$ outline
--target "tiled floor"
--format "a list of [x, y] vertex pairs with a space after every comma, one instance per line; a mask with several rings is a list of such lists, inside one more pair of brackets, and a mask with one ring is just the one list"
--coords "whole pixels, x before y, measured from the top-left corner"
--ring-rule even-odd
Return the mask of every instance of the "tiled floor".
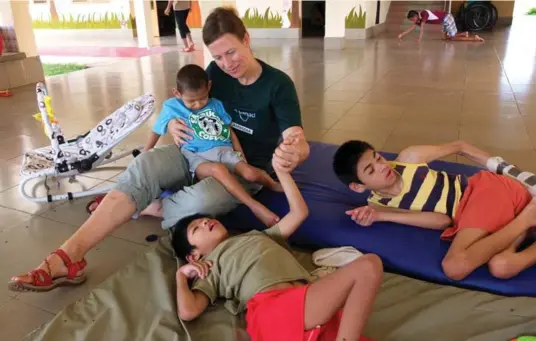
[[[318, 41], [254, 41], [256, 56], [287, 72], [294, 79], [300, 96], [306, 133], [309, 139], [337, 143], [353, 138], [367, 139], [379, 149], [396, 152], [411, 144], [442, 143], [460, 138], [501, 156], [527, 170], [536, 171], [536, 40], [525, 39], [526, 30], [501, 31], [486, 35], [487, 44], [456, 43], [451, 44], [429, 39], [418, 45], [411, 41], [401, 43], [394, 39], [385, 38], [352, 44], [344, 51], [325, 51]], [[34, 204], [24, 200], [18, 194], [18, 168], [22, 152], [48, 143], [41, 127], [32, 117], [36, 110], [34, 88], [14, 89], [15, 97], [0, 98], [0, 284], [7, 282], [10, 276], [29, 270], [73, 232], [87, 216], [84, 209], [87, 200], [49, 205]], [[82, 133], [123, 103], [145, 92], [153, 92], [159, 104], [169, 96], [176, 70], [186, 63], [204, 64], [203, 50], [187, 55], [174, 52], [133, 59], [49, 79], [47, 83], [57, 116], [64, 130], [72, 135]], [[81, 287], [62, 289], [43, 294], [17, 294], [7, 291], [6, 285], [0, 285], [0, 340], [17, 340], [48, 319], [65, 305], [85, 293], [149, 245], [144, 238], [150, 233], [161, 233], [157, 219], [143, 219], [128, 223], [88, 255], [88, 282]], [[115, 169], [95, 173], [78, 179], [78, 183], [62, 183], [68, 188], [88, 188], [110, 184], [126, 163], [121, 161]], [[154, 118], [123, 142], [123, 147], [144, 143]], [[467, 162], [461, 157], [448, 157], [450, 161]]]

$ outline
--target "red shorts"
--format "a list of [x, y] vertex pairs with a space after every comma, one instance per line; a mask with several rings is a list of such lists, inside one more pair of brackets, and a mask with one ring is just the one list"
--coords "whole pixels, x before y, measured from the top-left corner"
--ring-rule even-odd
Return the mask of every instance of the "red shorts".
[[497, 174], [487, 171], [482, 171], [469, 178], [468, 185], [463, 194], [454, 218], [454, 223], [453, 227], [447, 228], [441, 235], [442, 239], [452, 239], [457, 232], [465, 228], [479, 228], [491, 233], [495, 232], [503, 227], [513, 220], [524, 208], [527, 204], [531, 201], [532, 197], [526, 188], [518, 181], [509, 177]]
[[[304, 331], [304, 319], [305, 297], [308, 285], [303, 286], [269, 291], [256, 294], [248, 301], [246, 317], [247, 331], [252, 341], [331, 341], [336, 339], [340, 322], [342, 311], [340, 311], [330, 320], [326, 324], [308, 331]], [[360, 341], [373, 341], [361, 336]]]

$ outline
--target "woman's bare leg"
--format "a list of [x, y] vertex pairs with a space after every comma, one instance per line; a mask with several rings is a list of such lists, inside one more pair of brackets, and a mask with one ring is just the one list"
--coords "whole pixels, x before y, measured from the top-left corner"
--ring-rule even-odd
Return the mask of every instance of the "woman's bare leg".
[[306, 294], [304, 319], [306, 331], [327, 322], [342, 308], [342, 316], [336, 341], [357, 341], [361, 335], [367, 321], [378, 290], [382, 280], [383, 272], [382, 263], [379, 257], [372, 254], [368, 254], [361, 257], [344, 267], [310, 285]]
[[[135, 204], [128, 195], [114, 189], [106, 195], [102, 202], [95, 211], [83, 225], [67, 240], [59, 248], [66, 252], [73, 262], [79, 262], [85, 255], [85, 254], [113, 232], [120, 226], [131, 219], [136, 210]], [[67, 276], [67, 269], [60, 258], [56, 255], [52, 254], [47, 257], [50, 266], [50, 270], [53, 278]], [[26, 274], [19, 276], [13, 277], [12, 280], [28, 283], [32, 283], [32, 277]], [[38, 267], [47, 271], [46, 263], [42, 262]]]

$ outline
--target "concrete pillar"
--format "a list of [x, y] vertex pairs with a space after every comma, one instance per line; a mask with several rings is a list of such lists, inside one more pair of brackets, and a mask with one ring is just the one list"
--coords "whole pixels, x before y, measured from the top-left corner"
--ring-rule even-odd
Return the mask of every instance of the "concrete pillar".
[[10, 0], [1, 2], [0, 11], [0, 24], [13, 29], [16, 37], [17, 45], [19, 54], [13, 54], [9, 60], [0, 63], [0, 90], [11, 89], [26, 85], [35, 83], [44, 80], [42, 65], [39, 57], [32, 26], [31, 16], [29, 10], [29, 0]]
[[151, 11], [151, 1], [139, 0], [133, 0], [136, 23], [136, 27], [138, 43], [138, 46], [144, 48], [150, 48], [153, 44], [152, 14]]
[[29, 10], [29, 1], [10, 0], [11, 11], [12, 15], [13, 25], [17, 39], [19, 50], [19, 52], [24, 52], [27, 57], [33, 57], [38, 55], [32, 24], [32, 19]]
[[344, 49], [345, 25], [346, 8], [340, 4], [339, 0], [326, 0], [325, 27], [324, 49]]

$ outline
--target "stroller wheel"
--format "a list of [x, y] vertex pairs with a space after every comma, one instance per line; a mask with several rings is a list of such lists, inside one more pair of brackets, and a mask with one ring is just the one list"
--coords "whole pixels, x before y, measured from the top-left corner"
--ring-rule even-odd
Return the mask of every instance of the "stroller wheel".
[[104, 158], [106, 159], [110, 159], [112, 157], [113, 153], [111, 152]]

